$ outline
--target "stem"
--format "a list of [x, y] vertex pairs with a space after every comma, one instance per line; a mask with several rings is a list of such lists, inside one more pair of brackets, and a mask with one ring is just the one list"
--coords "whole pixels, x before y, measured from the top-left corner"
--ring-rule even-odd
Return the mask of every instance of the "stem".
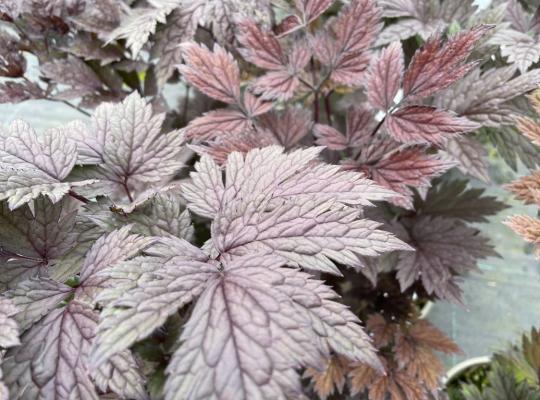
[[59, 101], [74, 109], [88, 117], [92, 115], [78, 106], [66, 100], [60, 100], [49, 98], [47, 99], [54, 101]]
[[386, 115], [385, 115], [370, 134], [370, 137], [372, 137], [376, 135], [384, 123], [386, 119]]
[[72, 190], [68, 190], [68, 195], [86, 204], [90, 203], [90, 200], [87, 198], [77, 193]]
[[186, 96], [184, 101], [182, 113], [182, 117], [184, 124], [187, 124], [187, 115], [189, 104], [190, 86], [187, 86], [186, 89]]
[[332, 112], [330, 98], [332, 94], [332, 91], [330, 91], [325, 97], [324, 102], [325, 106], [325, 110], [327, 121], [330, 127], [331, 125], [332, 127]]
[[[319, 91], [320, 85], [318, 85], [318, 87], [314, 89], [314, 97], [313, 110], [315, 124], [319, 122]], [[315, 62], [313, 58], [311, 58], [310, 63], [313, 82], [315, 82], [316, 75], [315, 72]]]
[[130, 191], [128, 186], [127, 185], [127, 177], [122, 183], [122, 185], [125, 191], [130, 202], [133, 202], [133, 198]]

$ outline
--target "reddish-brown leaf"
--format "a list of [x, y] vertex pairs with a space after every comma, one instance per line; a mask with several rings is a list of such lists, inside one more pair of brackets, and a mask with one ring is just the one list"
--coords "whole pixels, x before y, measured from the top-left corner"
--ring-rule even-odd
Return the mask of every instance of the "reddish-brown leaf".
[[410, 100], [423, 98], [447, 87], [461, 78], [477, 64], [465, 62], [476, 44], [492, 26], [482, 25], [469, 30], [461, 32], [444, 42], [440, 34], [430, 37], [421, 49], [415, 53], [404, 75], [403, 84], [404, 96]]
[[372, 131], [373, 131], [375, 119], [372, 111], [364, 107], [361, 106], [357, 107], [352, 107], [348, 110], [346, 118], [346, 136], [350, 147], [357, 147], [361, 145], [369, 138]]
[[374, 0], [354, 0], [349, 5], [345, 6], [337, 17], [333, 20], [329, 29], [310, 38], [310, 43], [317, 58], [325, 65], [332, 69], [331, 79], [338, 83], [353, 86], [360, 85], [370, 59], [369, 49], [382, 26], [380, 18], [381, 12]]
[[443, 332], [428, 321], [423, 319], [419, 319], [408, 329], [409, 336], [417, 342], [417, 343], [436, 351], [443, 352], [447, 354], [460, 353], [461, 351], [457, 344], [452, 340]]
[[243, 48], [239, 50], [243, 57], [248, 61], [262, 68], [271, 70], [280, 69], [287, 64], [287, 60], [284, 54], [281, 46], [277, 38], [273, 32], [262, 30], [254, 21], [245, 21], [239, 25], [239, 30], [238, 39]]
[[537, 247], [536, 253], [538, 258], [540, 258], [540, 221], [539, 219], [523, 215], [515, 215], [506, 220], [505, 223], [507, 225], [519, 235], [528, 242], [535, 244]]
[[310, 378], [314, 384], [315, 391], [321, 400], [326, 400], [327, 398], [335, 393], [342, 394], [346, 379], [348, 367], [348, 363], [346, 359], [338, 356], [332, 356], [326, 363], [324, 371], [319, 371], [313, 368], [307, 368], [304, 377]]
[[447, 111], [440, 110], [433, 107], [425, 106], [408, 106], [400, 109], [393, 113], [388, 115], [385, 122], [385, 126], [394, 139], [404, 143], [420, 143], [427, 144], [442, 145], [449, 139], [463, 133], [479, 128], [479, 124], [471, 121], [463, 117], [458, 117]]
[[262, 99], [269, 100], [276, 99], [282, 101], [290, 99], [294, 94], [295, 91], [298, 86], [299, 82], [298, 78], [288, 70], [284, 69], [269, 72], [254, 81], [251, 85], [253, 92], [260, 95]]
[[533, 204], [538, 201], [540, 192], [540, 171], [533, 171], [531, 175], [522, 177], [517, 180], [513, 181], [511, 184], [507, 185], [507, 189], [511, 191], [516, 197], [518, 199], [525, 202], [527, 204]]
[[210, 51], [206, 46], [190, 42], [181, 45], [185, 64], [178, 67], [180, 72], [188, 82], [207, 95], [220, 101], [227, 103], [238, 103], [240, 96], [240, 77], [238, 64], [229, 53], [217, 44], [214, 45], [214, 50]]
[[310, 113], [306, 110], [298, 108], [290, 107], [281, 112], [272, 112], [260, 117], [259, 120], [262, 127], [272, 133], [274, 137], [278, 140], [280, 144], [286, 148], [290, 148], [298, 143], [308, 134], [311, 129], [313, 124]]
[[334, 0], [295, 0], [295, 5], [297, 9], [301, 12], [304, 25], [309, 23], [318, 17], [328, 9], [334, 2]]
[[377, 371], [368, 365], [364, 364], [360, 364], [351, 369], [349, 373], [349, 377], [351, 382], [350, 385], [351, 385], [350, 390], [352, 395], [355, 395], [366, 390], [370, 386], [374, 379], [377, 379], [378, 375]]
[[243, 101], [244, 106], [249, 117], [254, 117], [259, 116], [268, 112], [273, 108], [273, 102], [264, 101], [259, 97], [252, 95], [249, 91], [245, 91]]
[[218, 136], [222, 135], [239, 133], [248, 130], [251, 126], [251, 121], [241, 111], [232, 109], [219, 109], [206, 113], [206, 114], [191, 121], [185, 130], [187, 140], [188, 139], [195, 139], [199, 141], [212, 139]]
[[378, 348], [385, 347], [392, 341], [397, 329], [397, 325], [393, 323], [388, 323], [382, 315], [378, 314], [372, 314], [366, 322], [366, 327], [370, 333], [373, 339], [373, 344]]
[[400, 86], [404, 65], [402, 48], [400, 42], [394, 42], [389, 46], [382, 50], [380, 54], [371, 65], [366, 79], [367, 93], [368, 99], [371, 104], [381, 110], [386, 110], [391, 106]]
[[328, 125], [320, 124], [315, 124], [313, 129], [313, 133], [316, 138], [315, 142], [317, 145], [326, 146], [328, 149], [337, 151], [347, 149], [347, 139], [344, 135], [334, 128]]
[[533, 120], [529, 118], [525, 117], [517, 118], [517, 123], [516, 125], [520, 132], [526, 137], [533, 143], [538, 146], [540, 146], [540, 124]]
[[190, 147], [199, 154], [208, 154], [219, 164], [225, 164], [230, 153], [235, 152], [239, 152], [244, 154], [255, 148], [260, 148], [276, 144], [278, 144], [269, 132], [260, 132], [248, 131], [238, 133], [220, 136], [213, 140], [208, 142], [203, 145], [194, 145]]
[[382, 186], [389, 188], [402, 195], [390, 200], [395, 204], [407, 209], [413, 209], [413, 193], [408, 186], [411, 186], [421, 190], [430, 187], [431, 183], [431, 179], [440, 175], [455, 165], [455, 163], [442, 160], [436, 155], [426, 154], [425, 150], [421, 148], [411, 148], [392, 154], [387, 158], [383, 159], [372, 165], [369, 164], [365, 166], [371, 178]]

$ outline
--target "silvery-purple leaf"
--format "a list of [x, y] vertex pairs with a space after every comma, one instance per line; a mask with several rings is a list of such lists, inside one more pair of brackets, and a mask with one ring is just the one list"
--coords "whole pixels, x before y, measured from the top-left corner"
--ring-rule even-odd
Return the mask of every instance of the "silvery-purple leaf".
[[166, 17], [173, 9], [179, 5], [180, 0], [151, 0], [150, 3], [153, 7], [139, 8], [131, 9], [129, 15], [121, 22], [120, 26], [110, 33], [108, 37], [108, 42], [119, 39], [126, 39], [127, 46], [132, 50], [133, 57], [136, 57], [148, 40], [150, 35], [154, 33], [158, 23], [165, 23]]
[[7, 255], [6, 262], [1, 266], [0, 281], [0, 286], [12, 287], [18, 282], [43, 273], [47, 270], [49, 261], [62, 256], [75, 245], [76, 237], [72, 231], [76, 213], [73, 202], [68, 197], [55, 204], [42, 197], [34, 202], [33, 210], [28, 206], [24, 206], [14, 211], [10, 211], [6, 203], [0, 203], [0, 240], [2, 252], [1, 256]]
[[197, 1], [190, 5], [185, 4], [173, 11], [167, 18], [167, 22], [163, 29], [157, 31], [154, 45], [151, 50], [152, 58], [157, 59], [155, 71], [159, 88], [164, 85], [174, 72], [176, 65], [181, 63], [182, 57], [182, 50], [178, 45], [183, 42], [190, 40], [194, 37], [197, 26], [197, 17], [196, 13], [200, 8], [202, 4]]
[[73, 300], [67, 307], [55, 309], [26, 332], [21, 338], [21, 346], [8, 351], [3, 367], [5, 375], [4, 380], [13, 395], [20, 394], [22, 398], [70, 400], [74, 399], [97, 400], [98, 396], [93, 384], [88, 375], [88, 367], [87, 356], [99, 317], [88, 305]]
[[105, 363], [93, 372], [92, 376], [97, 386], [101, 391], [105, 392], [109, 389], [120, 396], [123, 399], [144, 400], [148, 399], [144, 385], [145, 379], [141, 372], [135, 359], [130, 351], [127, 350], [114, 355]]
[[53, 82], [69, 86], [71, 88], [60, 92], [55, 96], [59, 99], [69, 99], [81, 97], [87, 94], [99, 92], [103, 88], [103, 84], [97, 74], [82, 60], [73, 56], [64, 59], [58, 58], [43, 64], [40, 67], [42, 74], [48, 79], [52, 80]]
[[[336, 351], [347, 349], [346, 353], [354, 359], [366, 361], [379, 366], [366, 334], [357, 325], [355, 329], [347, 325], [356, 323], [355, 317], [344, 308], [340, 318], [327, 318], [328, 309], [339, 313], [340, 306], [330, 300], [336, 295], [320, 282], [310, 280], [308, 275], [292, 269], [282, 267], [284, 260], [274, 256], [248, 256], [225, 263], [222, 273], [216, 273], [199, 299], [182, 333], [180, 347], [176, 352], [167, 370], [169, 376], [165, 388], [166, 400], [193, 399], [227, 399], [233, 396], [238, 399], [299, 397], [301, 388], [298, 375], [295, 369], [303, 365], [318, 365], [317, 356], [307, 349], [315, 347], [324, 354], [329, 351], [328, 345], [337, 347]], [[327, 334], [332, 334], [334, 338], [328, 339]]]
[[[19, 328], [14, 316], [16, 315], [19, 310], [12, 300], [8, 298], [0, 297], [0, 347], [7, 348], [20, 345], [19, 336]], [[0, 363], [1, 361], [1, 355], [0, 357]]]
[[22, 329], [26, 331], [31, 325], [56, 308], [74, 289], [64, 284], [45, 277], [39, 278], [33, 278], [21, 282], [13, 289], [7, 292], [7, 295], [17, 307], [18, 311], [15, 317]]
[[110, 266], [132, 257], [151, 244], [155, 239], [134, 234], [130, 234], [131, 226], [127, 225], [119, 229], [102, 236], [96, 241], [87, 253], [80, 274], [80, 284], [76, 292], [76, 297], [86, 299], [93, 302], [97, 293], [104, 288], [108, 286], [107, 279], [99, 275], [99, 272]]
[[219, 252], [237, 255], [256, 254], [275, 254], [286, 258], [290, 263], [307, 269], [341, 275], [333, 261], [358, 269], [363, 265], [359, 255], [376, 256], [382, 253], [397, 250], [410, 250], [410, 247], [389, 233], [377, 229], [381, 224], [364, 219], [358, 219], [359, 211], [348, 207], [336, 205], [333, 201], [306, 197], [280, 204], [270, 211], [264, 212], [260, 211], [250, 202], [244, 208], [236, 207], [218, 214], [212, 226], [212, 239]]
[[[102, 313], [102, 318], [94, 345], [92, 358], [94, 366], [99, 366], [113, 355], [128, 348], [135, 342], [144, 338], [164, 323], [167, 317], [192, 300], [202, 292], [210, 276], [217, 271], [216, 267], [200, 261], [191, 261], [182, 256], [172, 258], [165, 262], [159, 257], [140, 257], [128, 262], [122, 263], [104, 273], [116, 284], [110, 288], [104, 291], [98, 300], [103, 299], [109, 301], [108, 306]], [[190, 244], [184, 241], [187, 247]]]

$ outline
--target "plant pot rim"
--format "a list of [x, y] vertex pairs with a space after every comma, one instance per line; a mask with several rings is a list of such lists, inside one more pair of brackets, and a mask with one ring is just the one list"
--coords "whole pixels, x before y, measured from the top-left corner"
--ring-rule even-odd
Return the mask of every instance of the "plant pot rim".
[[457, 364], [450, 369], [446, 374], [443, 379], [443, 384], [445, 385], [449, 383], [460, 375], [464, 371], [469, 368], [482, 365], [491, 363], [492, 359], [491, 356], [480, 356], [478, 357], [474, 357], [463, 361]]

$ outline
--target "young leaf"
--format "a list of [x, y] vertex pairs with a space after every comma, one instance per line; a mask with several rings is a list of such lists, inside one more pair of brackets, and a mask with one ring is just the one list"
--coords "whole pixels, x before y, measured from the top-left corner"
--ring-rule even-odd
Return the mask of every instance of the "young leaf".
[[297, 9], [301, 12], [302, 16], [302, 22], [306, 25], [313, 21], [326, 11], [334, 2], [334, 0], [295, 0], [295, 5]]
[[440, 36], [433, 36], [429, 38], [422, 48], [415, 53], [405, 73], [403, 80], [404, 97], [410, 100], [420, 99], [431, 95], [449, 86], [456, 81], [460, 79], [475, 66], [475, 63], [467, 63], [466, 61], [476, 44], [491, 27], [486, 25], [476, 27], [468, 31], [462, 32], [451, 38], [444, 44]]
[[243, 47], [240, 52], [245, 59], [261, 68], [272, 70], [280, 70], [283, 66], [287, 65], [287, 59], [277, 38], [271, 31], [263, 31], [254, 21], [247, 21], [240, 24], [239, 29], [238, 40]]
[[368, 66], [369, 62], [368, 51], [382, 25], [380, 21], [380, 10], [373, 0], [355, 0], [342, 9], [339, 15], [332, 21], [328, 31], [315, 37], [311, 44], [315, 54], [322, 63], [331, 69], [331, 79], [338, 83], [346, 85], [359, 85]]
[[396, 152], [374, 163], [370, 163], [360, 166], [363, 170], [367, 171], [369, 177], [382, 186], [392, 190], [401, 195], [390, 200], [397, 205], [409, 209], [413, 209], [413, 193], [409, 186], [414, 187], [418, 190], [422, 190], [430, 187], [432, 178], [439, 176], [455, 165], [451, 162], [445, 161], [434, 155], [426, 154], [425, 150], [421, 148], [411, 148]]
[[385, 125], [392, 137], [397, 140], [404, 143], [418, 143], [442, 145], [449, 139], [453, 138], [463, 133], [477, 129], [481, 126], [463, 117], [457, 117], [446, 111], [439, 110], [435, 108], [426, 106], [406, 106], [390, 114], [385, 121]]
[[240, 75], [238, 65], [231, 55], [219, 45], [215, 44], [212, 52], [206, 46], [193, 43], [184, 43], [182, 47], [185, 65], [180, 65], [178, 69], [188, 82], [207, 95], [220, 101], [227, 103], [234, 104], [240, 102]]
[[259, 117], [258, 121], [263, 128], [271, 132], [274, 137], [278, 140], [281, 145], [287, 149], [291, 148], [298, 143], [308, 134], [312, 127], [313, 124], [310, 113], [305, 110], [300, 108], [288, 107], [282, 112], [273, 111]]
[[519, 235], [523, 237], [526, 241], [535, 244], [537, 247], [537, 252], [536, 250], [537, 257], [540, 257], [540, 251], [538, 248], [538, 244], [540, 244], [540, 220], [528, 216], [520, 215], [516, 215], [509, 218], [505, 223], [507, 225], [515, 232]]
[[367, 85], [367, 94], [369, 103], [382, 110], [387, 110], [391, 106], [396, 95], [399, 90], [404, 67], [403, 54], [400, 43], [396, 42], [382, 50], [378, 58], [371, 65], [366, 78]]

